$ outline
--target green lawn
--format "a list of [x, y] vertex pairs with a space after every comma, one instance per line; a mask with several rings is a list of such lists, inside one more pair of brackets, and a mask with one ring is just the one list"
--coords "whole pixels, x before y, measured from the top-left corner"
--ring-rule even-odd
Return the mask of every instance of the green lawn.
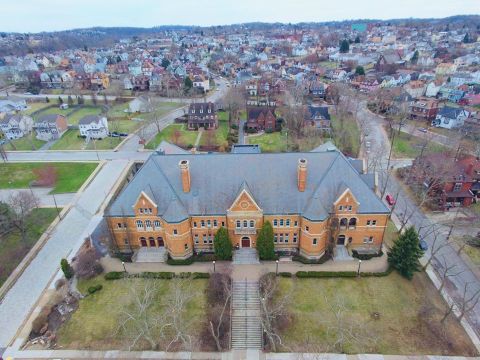
[[10, 150], [25, 151], [37, 150], [43, 146], [46, 142], [36, 139], [35, 135], [35, 131], [21, 138], [15, 140], [11, 140], [5, 147], [6, 150]]
[[30, 103], [31, 102], [27, 103], [29, 109], [26, 110], [21, 113], [23, 113], [29, 115], [30, 115], [34, 112], [49, 106], [53, 103], [49, 102], [51, 103], [41, 102], [34, 102]]
[[143, 122], [134, 120], [124, 119], [120, 120], [116, 119], [114, 120], [110, 120], [108, 121], [109, 127], [109, 131], [115, 131], [119, 132], [132, 133], [136, 130], [141, 126]]
[[[393, 147], [393, 156], [399, 158], [414, 158], [420, 155], [421, 149], [423, 145], [425, 140], [419, 137], [408, 134], [408, 133], [401, 132], [395, 136]], [[449, 150], [442, 145], [434, 142], [430, 142], [427, 146], [425, 150], [424, 154], [428, 154], [442, 152]]]
[[[424, 273], [417, 273], [411, 282], [394, 272], [387, 277], [312, 279], [280, 279], [280, 298], [291, 291], [290, 309], [293, 316], [292, 325], [282, 327], [282, 336], [285, 346], [283, 350], [346, 353], [351, 354], [364, 353], [417, 355], [426, 354], [475, 356], [475, 349], [458, 321], [452, 315], [442, 327], [440, 320], [443, 316], [446, 305]], [[338, 344], [334, 344], [342, 335], [346, 337]], [[347, 334], [350, 329], [355, 336], [355, 339]]]
[[22, 239], [19, 231], [15, 230], [7, 234], [0, 236], [0, 285], [1, 287], [11, 273], [23, 259], [28, 252], [34, 245], [49, 225], [55, 218], [57, 215], [57, 210], [54, 208], [37, 208], [32, 211], [27, 220], [28, 226], [26, 243]]
[[268, 134], [266, 133], [261, 135], [255, 136], [249, 136], [247, 140], [249, 144], [259, 144], [262, 152], [283, 152], [287, 151], [287, 141], [285, 133], [277, 132]]
[[352, 118], [339, 119], [336, 115], [332, 114], [331, 117], [331, 123], [334, 143], [342, 152], [350, 156], [357, 157], [360, 149], [360, 132], [357, 124], [355, 120]]
[[[153, 138], [146, 146], [147, 149], [154, 149], [164, 140], [180, 146], [186, 147], [190, 145], [194, 146], [198, 131], [191, 131], [187, 130], [185, 124], [171, 124], [164, 129]], [[179, 136], [177, 142], [175, 137], [176, 131]]]
[[80, 119], [88, 115], [99, 115], [102, 110], [102, 106], [83, 106], [72, 114], [68, 115], [75, 110], [75, 107], [70, 107], [67, 109], [63, 110], [56, 106], [55, 107], [46, 109], [35, 116], [37, 119], [45, 115], [53, 114], [57, 114], [64, 115], [67, 119], [67, 123], [70, 125], [77, 125]]
[[[162, 301], [168, 294], [173, 280], [151, 280], [143, 279], [127, 280], [105, 281], [102, 275], [98, 277], [87, 281], [79, 281], [78, 289], [86, 295], [88, 287], [99, 284], [103, 286], [102, 290], [81, 300], [78, 308], [71, 317], [59, 330], [57, 334], [57, 344], [65, 349], [93, 349], [98, 350], [121, 349], [127, 347], [128, 343], [125, 338], [125, 334], [121, 331], [117, 332], [119, 323], [122, 317], [122, 309], [132, 305], [132, 296], [129, 290], [132, 282], [138, 286], [142, 286], [149, 281], [157, 286], [154, 303], [151, 307], [152, 317], [163, 309]], [[194, 295], [186, 307], [185, 319], [190, 323], [187, 331], [197, 339], [203, 325], [206, 299], [204, 294], [207, 281], [203, 279], [193, 280], [190, 290]], [[141, 341], [135, 349], [148, 349]]]
[[84, 138], [78, 137], [80, 131], [75, 129], [71, 129], [66, 131], [60, 139], [54, 143], [50, 149], [51, 150], [105, 150], [114, 149], [124, 138], [116, 138], [108, 137], [102, 140], [98, 140], [94, 143], [92, 140], [87, 145]]
[[148, 120], [149, 119], [156, 115], [158, 116], [162, 116], [171, 111], [177, 108], [182, 106], [183, 104], [176, 102], [159, 102], [154, 105], [155, 110], [153, 112], [149, 113], [130, 114], [125, 112], [124, 110], [128, 109], [128, 102], [126, 103], [116, 104], [111, 106], [108, 112], [108, 117], [117, 117], [130, 118], [134, 117]]
[[57, 180], [52, 192], [59, 193], [76, 192], [99, 164], [95, 163], [81, 163], [73, 162], [71, 163], [4, 163], [0, 164], [0, 188], [5, 189], [13, 189], [28, 188], [29, 184], [37, 178], [33, 169], [39, 169], [47, 166], [51, 166], [56, 170]]
[[218, 122], [218, 128], [215, 130], [205, 130], [200, 140], [200, 146], [210, 145], [214, 145], [220, 147], [224, 149], [228, 147], [228, 142], [227, 138], [229, 130], [228, 121], [222, 121], [224, 120]]

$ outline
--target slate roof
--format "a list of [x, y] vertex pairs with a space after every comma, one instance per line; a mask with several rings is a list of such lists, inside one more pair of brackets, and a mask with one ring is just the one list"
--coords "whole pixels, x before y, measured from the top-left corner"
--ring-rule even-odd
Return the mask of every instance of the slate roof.
[[[142, 190], [155, 201], [162, 218], [168, 222], [179, 222], [193, 215], [225, 215], [239, 193], [239, 189], [246, 188], [265, 214], [302, 214], [312, 220], [325, 220], [328, 216], [334, 201], [341, 195], [346, 188], [350, 189], [359, 203], [359, 213], [389, 213], [389, 210], [374, 193], [347, 159], [339, 151], [325, 151], [327, 152], [291, 153], [230, 154], [163, 155], [153, 154], [146, 162], [106, 212], [107, 216], [134, 216], [133, 208]], [[297, 165], [300, 158], [308, 160], [307, 182], [305, 192], [299, 192], [297, 186]], [[178, 164], [181, 160], [189, 160], [191, 179], [191, 190], [188, 194], [182, 191], [181, 175]]]
[[64, 116], [60, 114], [48, 114], [40, 117], [34, 122], [38, 123], [42, 123], [46, 122], [47, 123], [56, 124], [57, 118], [61, 117], [64, 118]]
[[305, 114], [305, 120], [313, 120], [317, 119], [317, 118], [326, 120], [330, 120], [330, 116], [329, 114], [328, 107], [324, 106], [317, 106], [309, 105]]
[[234, 144], [231, 149], [231, 153], [238, 154], [250, 154], [261, 153], [260, 145], [258, 144], [242, 144], [244, 145], [238, 144]]
[[437, 111], [439, 112], [436, 114], [446, 118], [453, 119], [457, 119], [458, 115], [459, 115], [465, 110], [461, 108], [457, 108], [446, 106]]
[[95, 115], [87, 115], [85, 116], [79, 120], [79, 125], [85, 125], [93, 123], [99, 123], [102, 117], [103, 116]]

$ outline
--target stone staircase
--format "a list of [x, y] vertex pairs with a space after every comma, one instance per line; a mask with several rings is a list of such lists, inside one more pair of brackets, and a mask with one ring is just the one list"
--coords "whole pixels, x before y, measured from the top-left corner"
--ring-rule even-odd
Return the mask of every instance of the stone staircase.
[[239, 265], [246, 264], [259, 264], [258, 254], [255, 248], [241, 248], [241, 249], [234, 251], [233, 258], [233, 264]]
[[350, 256], [346, 247], [342, 245], [337, 245], [335, 249], [335, 253], [334, 260], [337, 261], [348, 261], [353, 260], [353, 257]]
[[132, 262], [143, 263], [165, 263], [168, 257], [168, 253], [165, 247], [147, 248], [149, 247], [142, 247], [137, 250], [134, 254], [132, 258]]
[[231, 332], [231, 348], [239, 350], [252, 349], [262, 349], [262, 327], [260, 317], [260, 300], [259, 295], [258, 282], [254, 281], [240, 280], [233, 281]]

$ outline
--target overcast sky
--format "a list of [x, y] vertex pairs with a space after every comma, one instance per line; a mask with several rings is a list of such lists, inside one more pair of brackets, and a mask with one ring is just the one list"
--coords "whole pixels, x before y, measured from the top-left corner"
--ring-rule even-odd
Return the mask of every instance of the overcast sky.
[[146, 27], [175, 24], [207, 26], [257, 21], [272, 22], [283, 22], [322, 21], [369, 18], [380, 19], [405, 18], [411, 17], [436, 18], [464, 14], [480, 14], [480, 0], [345, 0], [341, 1], [323, 0], [187, 0], [62, 0], [0, 0], [0, 31], [31, 32], [60, 30], [98, 26], [125, 26]]

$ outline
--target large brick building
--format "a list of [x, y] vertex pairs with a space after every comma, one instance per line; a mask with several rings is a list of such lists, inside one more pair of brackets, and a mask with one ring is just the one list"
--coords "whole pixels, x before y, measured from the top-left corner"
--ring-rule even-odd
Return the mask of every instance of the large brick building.
[[142, 247], [165, 247], [172, 258], [187, 258], [194, 252], [212, 252], [215, 232], [222, 226], [227, 229], [233, 245], [241, 248], [255, 247], [259, 229], [267, 219], [273, 226], [275, 237], [275, 249], [298, 253], [310, 258], [319, 258], [324, 254], [328, 239], [333, 239], [337, 245], [377, 252], [382, 243], [390, 211], [374, 193], [374, 175], [363, 173], [360, 161], [348, 159], [335, 149], [319, 149], [311, 153], [245, 154], [209, 154], [201, 155], [179, 154], [167, 155], [153, 154], [109, 207], [106, 213], [108, 223], [118, 248], [123, 251], [133, 251]]

